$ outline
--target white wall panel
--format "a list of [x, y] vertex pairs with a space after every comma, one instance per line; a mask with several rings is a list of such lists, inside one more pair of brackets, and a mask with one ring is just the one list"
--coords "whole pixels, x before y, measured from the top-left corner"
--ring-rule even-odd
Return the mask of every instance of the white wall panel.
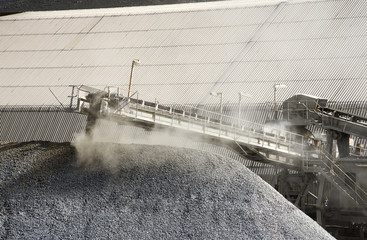
[[[237, 102], [238, 90], [254, 92], [253, 102], [272, 100], [272, 86], [276, 83], [284, 83], [289, 87], [279, 92], [279, 100], [300, 92], [328, 97], [334, 100], [358, 99], [367, 100], [362, 87], [366, 83], [367, 43], [367, 5], [365, 0], [328, 0], [326, 1], [288, 1], [273, 22], [265, 22], [274, 11], [279, 1], [272, 2], [267, 5], [259, 2], [250, 6], [237, 2], [194, 4], [182, 9], [174, 6], [166, 9], [146, 10], [142, 8], [123, 11], [119, 9], [91, 10], [41, 13], [37, 19], [34, 14], [20, 14], [0, 18], [0, 86], [44, 86], [42, 90], [35, 88], [5, 90], [6, 96], [0, 96], [0, 105], [27, 102], [37, 104], [44, 100], [44, 104], [56, 103], [46, 86], [58, 87], [57, 94], [66, 94], [62, 87], [82, 84], [101, 87], [111, 84], [127, 87], [131, 68], [131, 61], [136, 58], [140, 59], [141, 65], [134, 68], [133, 89], [150, 96], [179, 102], [192, 103], [198, 102], [203, 98], [216, 86], [225, 94], [226, 100], [233, 104]], [[261, 27], [264, 31], [256, 42], [249, 42], [258, 32]], [[233, 63], [242, 52], [244, 56], [237, 65]], [[215, 104], [219, 100], [210, 98], [207, 102]], [[224, 83], [216, 83], [222, 78]], [[222, 77], [228, 73], [228, 79]]]

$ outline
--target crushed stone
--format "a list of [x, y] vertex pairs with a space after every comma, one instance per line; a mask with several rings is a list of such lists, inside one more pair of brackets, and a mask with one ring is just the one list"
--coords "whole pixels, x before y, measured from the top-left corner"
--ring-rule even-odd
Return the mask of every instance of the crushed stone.
[[314, 221], [290, 203], [269, 185], [239, 162], [217, 155], [190, 149], [161, 146], [103, 143], [88, 146], [85, 153], [79, 152], [69, 143], [30, 142], [0, 149], [0, 239], [202, 239], [335, 239]]

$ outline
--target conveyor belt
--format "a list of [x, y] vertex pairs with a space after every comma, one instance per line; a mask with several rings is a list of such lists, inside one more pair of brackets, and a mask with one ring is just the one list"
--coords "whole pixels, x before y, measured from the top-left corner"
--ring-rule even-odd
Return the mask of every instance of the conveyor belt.
[[[274, 132], [267, 132], [263, 125], [247, 122], [238, 126], [230, 123], [238, 123], [238, 119], [225, 116], [215, 116], [216, 113], [201, 110], [199, 115], [194, 110], [185, 111], [183, 107], [179, 110], [172, 107], [164, 106], [154, 103], [134, 99], [130, 99], [128, 112], [122, 111], [108, 112], [108, 118], [112, 116], [118, 121], [127, 121], [134, 124], [149, 125], [153, 127], [159, 126], [165, 128], [172, 128], [181, 130], [193, 135], [198, 134], [204, 137], [215, 139], [237, 151], [241, 155], [251, 160], [256, 161], [279, 165], [288, 168], [301, 169], [306, 172], [319, 172], [322, 174], [342, 192], [363, 208], [367, 208], [367, 203], [364, 199], [367, 195], [355, 182], [345, 185], [340, 181], [349, 176], [340, 167], [333, 158], [320, 150], [310, 154], [305, 153], [303, 146], [305, 138], [300, 135], [284, 131], [278, 130]], [[325, 109], [323, 115], [328, 116], [329, 109]]]
[[344, 133], [353, 135], [358, 136], [363, 138], [367, 138], [367, 118], [352, 114], [347, 112], [341, 111], [336, 109], [323, 107], [318, 109], [319, 114], [321, 114], [322, 120], [322, 127], [325, 129], [329, 129]]
[[109, 118], [113, 117], [116, 121], [127, 121], [133, 124], [137, 124], [145, 126], [158, 126], [168, 128], [173, 128], [176, 130], [185, 131], [191, 134], [199, 134], [204, 137], [208, 137], [219, 141], [226, 144], [236, 150], [241, 154], [252, 160], [271, 163], [292, 167], [301, 168], [303, 149], [303, 144], [307, 140], [302, 136], [285, 130], [274, 129], [267, 131], [264, 125], [251, 122], [239, 121], [239, 119], [213, 112], [181, 105], [177, 105], [167, 106], [156, 103], [131, 98], [126, 105], [126, 100], [117, 106], [123, 106], [116, 109], [102, 109], [101, 115], [108, 115]]

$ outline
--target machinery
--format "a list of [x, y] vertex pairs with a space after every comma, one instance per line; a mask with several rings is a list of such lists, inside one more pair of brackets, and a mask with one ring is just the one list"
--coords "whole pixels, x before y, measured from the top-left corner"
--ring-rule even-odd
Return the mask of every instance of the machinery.
[[331, 154], [333, 145], [332, 143], [333, 139], [337, 140], [337, 144], [340, 158], [350, 156], [349, 144], [351, 135], [363, 138], [367, 138], [367, 118], [333, 108], [327, 107], [328, 100], [309, 95], [299, 94], [284, 101], [282, 106], [283, 108], [283, 120], [289, 122], [295, 132], [302, 134], [306, 131], [306, 126], [311, 125], [316, 125], [327, 131], [327, 151]]
[[[148, 129], [167, 129], [186, 134], [191, 140], [196, 137], [214, 144], [231, 148], [239, 155], [254, 162], [271, 165], [277, 170], [270, 183], [290, 201], [314, 218], [323, 226], [325, 217], [334, 223], [342, 225], [351, 222], [350, 217], [355, 222], [362, 224], [367, 221], [367, 190], [361, 181], [365, 175], [365, 168], [357, 166], [364, 166], [365, 161], [361, 159], [348, 161], [347, 165], [333, 154], [333, 143], [336, 139], [340, 157], [349, 157], [349, 141], [350, 135], [367, 138], [367, 118], [355, 115], [329, 107], [327, 99], [301, 94], [296, 95], [283, 102], [283, 115], [282, 122], [286, 129], [277, 129], [275, 121], [273, 126], [254, 123], [233, 117], [189, 106], [177, 104], [161, 104], [157, 101], [153, 102], [140, 99], [137, 92], [128, 97], [123, 96], [117, 87], [113, 92], [112, 88], [106, 87], [103, 91], [82, 85], [79, 89], [78, 99], [79, 113], [88, 114], [86, 132], [90, 133], [98, 118], [107, 117], [123, 124], [131, 124]], [[316, 126], [326, 131], [328, 140], [320, 143], [319, 139], [314, 138], [308, 127]], [[349, 203], [348, 208], [339, 206], [336, 202], [342, 202], [345, 197]], [[339, 223], [337, 219], [346, 219], [347, 223]], [[334, 206], [339, 210], [329, 210]], [[335, 196], [343, 196], [334, 200]]]
[[322, 121], [320, 114], [320, 108], [325, 108], [327, 105], [327, 99], [324, 99], [309, 95], [301, 94], [297, 94], [288, 99], [284, 101], [282, 105], [283, 109], [283, 120], [289, 121], [295, 126], [304, 126], [310, 124], [311, 122], [318, 123]]
[[[326, 133], [326, 139], [320, 148], [324, 149], [324, 156], [332, 160], [313, 173], [317, 181], [316, 214], [317, 221], [321, 224], [325, 224], [325, 219], [327, 219], [328, 225], [333, 225], [336, 231], [343, 231], [338, 226], [345, 226], [348, 222], [352, 222], [362, 229], [367, 220], [367, 189], [366, 172], [367, 160], [362, 154], [362, 144], [358, 144], [353, 156], [350, 151], [350, 143], [355, 139], [367, 139], [367, 118], [348, 112], [329, 107], [327, 99], [319, 98], [314, 96], [302, 94], [298, 94], [284, 101], [282, 105], [283, 111], [283, 117], [282, 121], [289, 122], [290, 130], [303, 135], [307, 134], [310, 135], [309, 129], [319, 129]], [[300, 186], [304, 186], [305, 181], [301, 181]], [[354, 200], [352, 203], [350, 199]]]
[[102, 91], [98, 89], [82, 85], [79, 87], [78, 102], [78, 112], [84, 113], [88, 115], [86, 129], [86, 133], [89, 134], [94, 126], [98, 118], [102, 115], [107, 115], [110, 111], [115, 113], [125, 111], [129, 111], [128, 106], [129, 98], [124, 97], [117, 86], [115, 89], [115, 92], [111, 92], [111, 88], [107, 87]]

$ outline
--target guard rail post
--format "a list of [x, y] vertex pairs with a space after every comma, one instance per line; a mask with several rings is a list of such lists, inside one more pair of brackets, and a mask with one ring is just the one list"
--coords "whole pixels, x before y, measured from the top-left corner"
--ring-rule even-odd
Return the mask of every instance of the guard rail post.
[[136, 113], [135, 118], [139, 117], [138, 116], [138, 110], [139, 98], [139, 94], [137, 91], [136, 105]]

